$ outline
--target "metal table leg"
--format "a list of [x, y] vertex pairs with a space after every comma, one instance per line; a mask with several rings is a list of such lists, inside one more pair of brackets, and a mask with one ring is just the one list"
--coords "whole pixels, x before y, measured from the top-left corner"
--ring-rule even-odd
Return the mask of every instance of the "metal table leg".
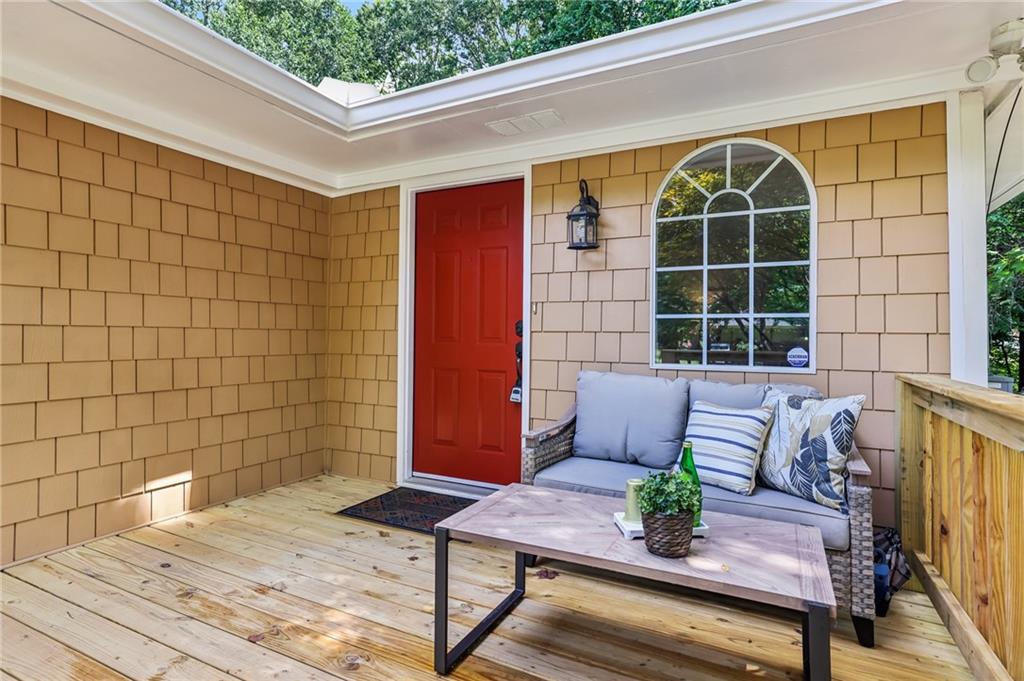
[[447, 529], [438, 527], [435, 531], [435, 583], [434, 636], [434, 664], [435, 672], [441, 675], [446, 675], [512, 610], [525, 594], [525, 580], [526, 554], [519, 552], [515, 553], [515, 588], [494, 610], [489, 613], [449, 652], [447, 648], [448, 638], [448, 555], [450, 538]]
[[808, 611], [802, 615], [803, 671], [805, 681], [830, 681], [831, 677], [830, 660], [830, 635], [831, 623], [829, 607], [815, 603], [810, 603]]

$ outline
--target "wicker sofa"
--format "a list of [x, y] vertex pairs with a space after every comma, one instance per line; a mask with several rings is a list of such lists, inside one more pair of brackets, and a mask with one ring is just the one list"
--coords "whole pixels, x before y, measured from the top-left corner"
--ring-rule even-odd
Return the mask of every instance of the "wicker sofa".
[[[789, 507], [794, 498], [777, 491], [757, 489], [750, 498], [705, 485], [705, 509], [821, 526], [835, 593], [839, 608], [850, 614], [860, 643], [867, 647], [873, 646], [875, 609], [874, 594], [872, 501], [872, 489], [865, 484], [870, 469], [855, 448], [849, 462], [850, 477], [847, 486], [848, 513], [842, 520], [846, 525], [837, 534], [834, 522], [831, 528], [820, 525], [820, 516], [808, 514], [805, 521], [800, 515], [800, 507], [788, 508], [778, 517], [763, 505], [774, 499]], [[647, 469], [634, 465], [574, 457], [574, 437], [576, 433], [577, 413], [574, 405], [563, 418], [554, 423], [526, 433], [522, 460], [522, 483], [613, 496], [624, 496], [625, 480], [631, 477], [642, 477]], [[588, 470], [584, 466], [590, 468], [589, 480], [570, 485], [572, 477]]]

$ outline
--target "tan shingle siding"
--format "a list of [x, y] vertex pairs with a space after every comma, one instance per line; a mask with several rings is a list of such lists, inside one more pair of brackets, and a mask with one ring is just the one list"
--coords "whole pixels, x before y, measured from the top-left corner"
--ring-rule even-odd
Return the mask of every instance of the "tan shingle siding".
[[[323, 308], [329, 220], [326, 198], [4, 98], [1, 105], [4, 125], [2, 196], [6, 237], [2, 247], [2, 320], [5, 353], [3, 379], [3, 462], [2, 563], [322, 471], [324, 367], [315, 357], [326, 344]], [[238, 399], [238, 389], [266, 391], [255, 429]], [[220, 454], [235, 445], [264, 453], [251, 463]], [[260, 342], [235, 344], [233, 334], [261, 334]], [[243, 263], [252, 273], [241, 275], [240, 243], [253, 248]], [[245, 371], [224, 370], [238, 350]], [[17, 333], [20, 344], [7, 343]]]

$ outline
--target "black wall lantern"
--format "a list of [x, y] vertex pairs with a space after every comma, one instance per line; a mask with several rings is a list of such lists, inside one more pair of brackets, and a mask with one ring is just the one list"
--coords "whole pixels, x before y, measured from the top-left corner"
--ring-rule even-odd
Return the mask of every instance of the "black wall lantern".
[[580, 195], [580, 202], [567, 214], [568, 236], [568, 248], [575, 250], [593, 249], [598, 248], [597, 223], [599, 212], [599, 202], [589, 195], [587, 182], [581, 178], [579, 183]]

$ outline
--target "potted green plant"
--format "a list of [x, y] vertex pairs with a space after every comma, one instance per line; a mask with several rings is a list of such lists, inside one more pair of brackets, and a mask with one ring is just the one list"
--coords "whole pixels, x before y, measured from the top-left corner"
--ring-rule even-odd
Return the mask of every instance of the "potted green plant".
[[663, 557], [678, 558], [687, 555], [691, 544], [694, 516], [701, 508], [701, 490], [700, 483], [680, 472], [664, 472], [648, 476], [640, 488], [638, 496], [646, 547], [650, 552]]

